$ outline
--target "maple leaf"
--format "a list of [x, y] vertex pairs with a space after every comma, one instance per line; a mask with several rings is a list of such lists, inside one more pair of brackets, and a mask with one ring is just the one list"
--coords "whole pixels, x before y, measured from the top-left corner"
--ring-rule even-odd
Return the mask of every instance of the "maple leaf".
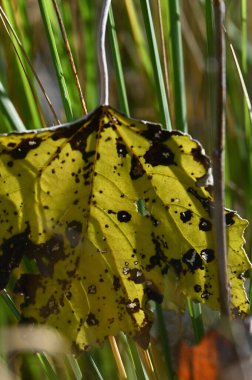
[[[209, 159], [204, 155], [200, 145], [188, 135], [176, 131], [170, 132], [161, 129], [159, 125], [127, 118], [108, 106], [101, 106], [77, 122], [43, 130], [9, 134], [0, 136], [0, 288], [6, 287], [13, 269], [19, 266], [23, 257], [36, 262], [38, 273], [23, 273], [16, 281], [14, 291], [23, 293], [24, 301], [21, 307], [23, 320], [51, 325], [68, 337], [76, 350], [85, 349], [90, 345], [102, 343], [106, 336], [115, 334], [121, 330], [132, 336], [145, 348], [148, 344], [152, 315], [148, 306], [148, 300], [163, 301], [165, 275], [173, 277], [180, 292], [200, 302], [206, 302], [213, 308], [219, 308], [216, 254], [214, 248], [212, 210], [214, 206], [209, 186], [204, 186], [209, 168]], [[232, 314], [242, 315], [248, 311], [248, 303], [244, 288], [243, 272], [251, 267], [243, 248], [243, 231], [248, 223], [232, 211], [226, 210], [226, 220], [228, 247], [228, 275], [231, 291]]]

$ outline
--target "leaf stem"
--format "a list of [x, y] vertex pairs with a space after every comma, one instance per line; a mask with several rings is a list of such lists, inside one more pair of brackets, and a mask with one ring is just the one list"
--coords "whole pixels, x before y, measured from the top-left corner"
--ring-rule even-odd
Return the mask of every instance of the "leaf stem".
[[106, 56], [105, 43], [106, 29], [109, 11], [111, 0], [104, 0], [102, 9], [101, 14], [98, 34], [97, 43], [97, 53], [100, 72], [101, 89], [100, 98], [100, 105], [109, 105], [109, 90], [108, 69]]

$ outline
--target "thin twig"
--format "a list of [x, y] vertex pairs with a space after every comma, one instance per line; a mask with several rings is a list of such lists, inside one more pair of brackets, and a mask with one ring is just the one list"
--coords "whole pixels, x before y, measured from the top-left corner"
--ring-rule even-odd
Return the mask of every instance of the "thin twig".
[[118, 348], [117, 343], [114, 336], [109, 336], [109, 342], [113, 353], [115, 358], [119, 373], [119, 376], [121, 380], [125, 380], [127, 379], [127, 375], [122, 361], [120, 353]]
[[[53, 115], [55, 120], [56, 124], [60, 124], [60, 121], [55, 111], [51, 101], [44, 88], [32, 64], [24, 48], [15, 31], [9, 21], [2, 7], [0, 5], [0, 13], [3, 24], [10, 38], [14, 48], [18, 56], [20, 62], [23, 68], [25, 68], [24, 67], [21, 61], [21, 57], [18, 54], [9, 32], [8, 29], [9, 28], [16, 41], [22, 52], [39, 86], [44, 96]], [[27, 78], [31, 87], [32, 88], [31, 84], [28, 78], [28, 76]], [[41, 116], [41, 112], [39, 112], [40, 114], [40, 118]], [[6, 20], [7, 26], [5, 23]], [[42, 123], [44, 124], [43, 121], [42, 119]], [[27, 73], [25, 74], [27, 77]]]
[[82, 107], [84, 114], [87, 114], [87, 109], [82, 91], [79, 80], [76, 68], [71, 50], [68, 40], [66, 32], [59, 8], [56, 0], [52, 0], [59, 24], [61, 32], [64, 42], [67, 54], [70, 64], [75, 80], [79, 95]]
[[108, 68], [107, 64], [105, 44], [106, 28], [109, 11], [111, 0], [104, 0], [101, 15], [98, 34], [97, 43], [97, 53], [100, 72], [101, 91], [100, 96], [100, 104], [105, 105], [109, 105], [109, 89], [108, 72]]
[[138, 352], [142, 362], [148, 375], [149, 380], [156, 380], [157, 378], [154, 369], [149, 352], [147, 351], [149, 350], [144, 350], [140, 348], [138, 348]]
[[234, 59], [235, 64], [238, 74], [242, 88], [246, 103], [249, 116], [251, 125], [252, 125], [252, 107], [250, 99], [246, 85], [245, 81], [244, 81], [242, 72], [233, 46], [228, 37], [226, 29], [224, 28], [225, 33], [227, 38], [228, 43], [230, 47], [232, 55]]
[[226, 116], [225, 112], [226, 102], [226, 61], [225, 40], [223, 28], [223, 24], [225, 16], [225, 5], [223, 0], [214, 0], [215, 24], [216, 56], [217, 69], [216, 74], [216, 85], [217, 89], [216, 104], [216, 137], [215, 148], [212, 155], [213, 163], [214, 187], [215, 209], [214, 208], [215, 230], [215, 235], [217, 258], [220, 304], [221, 311], [224, 316], [230, 317], [230, 302], [229, 287], [227, 279], [227, 254], [226, 233], [224, 207], [224, 173], [225, 135]]

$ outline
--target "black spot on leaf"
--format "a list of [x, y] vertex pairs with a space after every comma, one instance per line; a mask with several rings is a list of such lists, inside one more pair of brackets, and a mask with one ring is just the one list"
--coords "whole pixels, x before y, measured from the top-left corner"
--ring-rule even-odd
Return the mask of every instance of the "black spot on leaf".
[[215, 258], [214, 250], [210, 249], [205, 249], [203, 250], [202, 250], [200, 254], [203, 259], [207, 262], [209, 263], [210, 262], [214, 260]]
[[233, 218], [235, 214], [234, 212], [227, 212], [229, 213], [225, 214], [225, 223], [227, 227], [228, 227], [234, 224], [235, 222]]
[[131, 214], [126, 211], [120, 211], [117, 213], [117, 217], [118, 221], [123, 222], [128, 222], [130, 221], [132, 216], [131, 215]]
[[209, 297], [213, 294], [209, 292], [208, 289], [205, 288], [201, 295], [201, 298], [204, 299], [208, 300], [209, 298]]
[[95, 314], [91, 313], [89, 313], [87, 317], [86, 321], [89, 326], [94, 326], [99, 324], [99, 322], [96, 318]]
[[183, 261], [188, 267], [191, 272], [194, 273], [195, 270], [200, 269], [204, 269], [203, 264], [203, 262], [200, 256], [194, 249], [190, 249], [183, 255], [182, 259]]
[[118, 157], [126, 157], [127, 153], [128, 153], [127, 148], [124, 144], [120, 143], [117, 140], [116, 146]]
[[202, 287], [200, 285], [196, 284], [194, 287], [195, 292], [200, 293], [202, 291]]
[[192, 211], [190, 210], [186, 210], [188, 211], [180, 212], [180, 219], [181, 219], [183, 223], [185, 223], [191, 220], [192, 216]]
[[201, 218], [199, 224], [199, 229], [203, 231], [211, 231], [212, 229], [212, 223], [209, 221], [203, 218]]

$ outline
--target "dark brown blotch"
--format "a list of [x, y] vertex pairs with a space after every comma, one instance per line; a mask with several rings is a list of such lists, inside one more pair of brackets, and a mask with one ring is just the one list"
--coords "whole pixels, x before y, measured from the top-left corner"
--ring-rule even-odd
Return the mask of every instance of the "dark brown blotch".
[[115, 291], [118, 291], [119, 290], [121, 286], [120, 282], [120, 278], [117, 276], [113, 275], [113, 287]]
[[19, 266], [22, 259], [24, 255], [27, 255], [31, 248], [31, 242], [29, 238], [30, 230], [29, 224], [25, 231], [21, 233], [17, 234], [13, 236], [8, 239], [4, 240], [1, 248], [2, 250], [2, 256], [0, 256], [0, 289], [5, 288], [9, 280], [9, 277], [13, 269]]
[[129, 280], [134, 282], [136, 284], [140, 284], [144, 282], [145, 280], [144, 276], [141, 270], [136, 268], [132, 268], [134, 269], [130, 269], [128, 273], [129, 273], [129, 278], [128, 278]]
[[131, 165], [130, 176], [132, 180], [135, 180], [142, 177], [145, 174], [145, 170], [144, 170], [142, 165], [138, 158], [137, 158], [134, 154], [131, 159]]
[[21, 305], [21, 309], [28, 306], [32, 304], [33, 306], [36, 302], [36, 297], [37, 289], [45, 287], [42, 283], [42, 276], [38, 274], [26, 273], [21, 275], [21, 276], [16, 282], [13, 289], [14, 293], [18, 293], [24, 295], [24, 301]]
[[188, 193], [193, 195], [201, 204], [205, 211], [211, 216], [213, 211], [213, 202], [208, 198], [201, 196], [196, 190], [191, 187], [190, 186], [187, 190]]
[[75, 248], [79, 243], [82, 231], [82, 223], [78, 221], [74, 220], [69, 223], [68, 224], [65, 231], [66, 235], [66, 237], [70, 243], [72, 248]]
[[47, 304], [45, 306], [41, 307], [39, 311], [39, 315], [46, 319], [52, 314], [57, 314], [60, 312], [59, 307], [56, 301], [54, 296], [52, 295], [48, 300]]
[[166, 141], [167, 140], [171, 137], [171, 133], [168, 131], [161, 129], [162, 128], [158, 125], [149, 123], [146, 123], [146, 125], [147, 129], [141, 131], [140, 134], [147, 139], [153, 143], [162, 142]]
[[40, 137], [35, 136], [32, 138], [25, 138], [21, 139], [21, 142], [13, 148], [6, 151], [3, 153], [7, 153], [14, 159], [24, 159], [31, 150], [38, 148], [39, 145], [41, 144], [42, 140]]
[[94, 326], [99, 324], [99, 320], [96, 317], [94, 313], [89, 313], [87, 317], [86, 321], [89, 327], [90, 326]]
[[[182, 265], [181, 260], [172, 258], [169, 262], [170, 265], [173, 269], [177, 277], [179, 277], [181, 274], [183, 270], [183, 269]], [[168, 272], [168, 267], [167, 270]]]
[[138, 298], [135, 298], [133, 301], [129, 300], [126, 304], [126, 309], [129, 314], [133, 314], [138, 312], [140, 309], [140, 303]]
[[202, 149], [199, 145], [195, 148], [193, 148], [191, 149], [191, 153], [192, 155], [194, 160], [202, 164], [206, 170], [207, 172], [210, 166], [210, 161], [208, 157], [202, 153]]
[[96, 294], [96, 285], [93, 284], [89, 286], [88, 289], [88, 294]]
[[144, 287], [144, 292], [146, 295], [148, 300], [151, 300], [156, 302], [160, 304], [162, 303], [163, 299], [163, 295], [159, 293], [159, 292], [156, 288], [151, 282], [150, 284], [146, 285], [145, 289]]
[[174, 160], [175, 156], [171, 149], [166, 146], [166, 145], [160, 143], [155, 144], [155, 145], [151, 146], [149, 150], [145, 153], [144, 158], [146, 163], [151, 165], [154, 166], [162, 165], [166, 166], [173, 165], [177, 165]]
[[199, 254], [193, 249], [190, 249], [183, 255], [182, 260], [188, 267], [191, 272], [194, 273], [195, 270], [200, 269], [204, 269], [203, 264], [203, 262]]

